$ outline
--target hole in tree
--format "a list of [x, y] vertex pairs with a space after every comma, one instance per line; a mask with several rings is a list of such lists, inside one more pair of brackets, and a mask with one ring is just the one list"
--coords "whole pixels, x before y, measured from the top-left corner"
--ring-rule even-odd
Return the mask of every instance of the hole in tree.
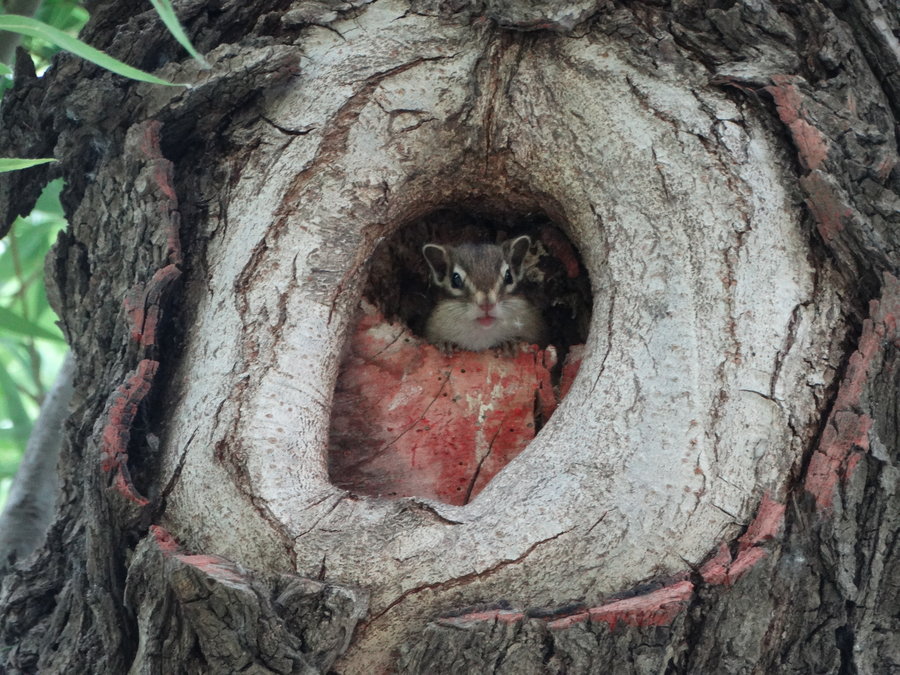
[[[358, 316], [342, 360], [335, 391], [329, 440], [328, 467], [332, 483], [356, 494], [379, 497], [423, 497], [458, 505], [467, 503], [532, 440], [565, 395], [577, 372], [589, 325], [592, 302], [589, 280], [576, 249], [562, 229], [545, 214], [456, 207], [440, 209], [399, 228], [373, 252]], [[537, 330], [502, 329], [495, 322], [506, 321], [514, 327], [516, 320]], [[484, 347], [495, 338], [483, 339], [485, 326], [496, 331], [498, 344]]]

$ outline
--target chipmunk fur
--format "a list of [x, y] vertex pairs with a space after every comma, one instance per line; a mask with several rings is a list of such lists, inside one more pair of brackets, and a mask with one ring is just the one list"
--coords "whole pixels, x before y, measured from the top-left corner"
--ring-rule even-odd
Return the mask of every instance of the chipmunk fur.
[[540, 313], [529, 299], [520, 292], [524, 273], [524, 259], [531, 245], [530, 237], [523, 235], [498, 245], [469, 243], [453, 246], [430, 243], [424, 245], [422, 250], [440, 294], [426, 322], [425, 334], [427, 339], [447, 352], [455, 348], [476, 351], [497, 347], [509, 348], [518, 341], [541, 344], [545, 326]]

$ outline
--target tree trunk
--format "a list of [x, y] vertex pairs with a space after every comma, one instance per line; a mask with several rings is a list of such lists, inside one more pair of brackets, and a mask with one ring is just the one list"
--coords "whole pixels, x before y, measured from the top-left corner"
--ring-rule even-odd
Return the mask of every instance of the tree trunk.
[[[895, 128], [900, 99], [900, 11], [890, 3], [868, 2], [504, 2], [194, 2], [179, 3], [180, 18], [212, 69], [188, 63], [154, 16], [111, 3], [96, 7], [85, 33], [92, 45], [191, 88], [164, 88], [129, 82], [65, 55], [38, 81], [23, 62], [2, 111], [2, 155], [58, 157], [60, 164], [3, 176], [3, 226], [30, 207], [47, 178], [61, 174], [69, 221], [46, 265], [52, 301], [75, 356], [74, 401], [64, 434], [59, 510], [44, 547], [5, 576], [0, 597], [8, 672], [584, 672], [889, 672], [900, 667], [897, 461], [900, 286], [896, 279], [900, 205]], [[376, 248], [405, 227], [445, 209], [512, 222], [540, 215], [569, 238], [589, 277], [594, 306], [579, 372], [560, 406], [533, 441], [467, 503], [442, 503], [425, 494], [393, 499], [357, 494], [331, 482], [328, 435], [335, 384]], [[412, 354], [433, 349], [410, 332]]]
[[12, 487], [0, 518], [0, 549], [4, 554], [4, 559], [0, 561], [0, 569], [4, 570], [15, 561], [28, 556], [41, 544], [55, 512], [56, 496], [59, 488], [56, 469], [62, 439], [63, 425], [68, 414], [72, 393], [72, 379], [74, 366], [70, 353], [64, 360], [56, 379], [43, 402]]

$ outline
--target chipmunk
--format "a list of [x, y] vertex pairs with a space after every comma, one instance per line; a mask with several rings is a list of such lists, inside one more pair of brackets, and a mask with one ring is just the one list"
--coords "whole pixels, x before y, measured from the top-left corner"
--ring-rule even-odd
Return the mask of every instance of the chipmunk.
[[523, 261], [531, 245], [529, 236], [520, 236], [499, 245], [467, 243], [455, 246], [444, 246], [432, 243], [424, 244], [422, 252], [431, 270], [433, 279], [443, 296], [436, 303], [427, 320], [425, 330], [426, 338], [446, 352], [455, 347], [475, 351], [501, 346], [507, 349], [516, 342], [541, 343], [544, 331], [543, 319], [531, 301], [515, 291], [524, 277]]

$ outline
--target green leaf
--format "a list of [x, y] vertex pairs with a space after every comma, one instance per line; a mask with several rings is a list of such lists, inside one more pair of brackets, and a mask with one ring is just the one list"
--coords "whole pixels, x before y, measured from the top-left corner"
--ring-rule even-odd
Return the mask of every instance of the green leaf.
[[[23, 448], [19, 445], [17, 437], [15, 435], [13, 427], [9, 426], [0, 426], [0, 475], [8, 474], [10, 475], [14, 474], [22, 455]], [[5, 467], [11, 467], [11, 470], [5, 470]]]
[[20, 394], [13, 379], [9, 375], [4, 367], [0, 363], [0, 392], [2, 392], [8, 417], [12, 422], [12, 433], [23, 449], [30, 434], [32, 422], [24, 407]]
[[19, 301], [24, 302], [27, 309], [27, 317], [36, 327], [41, 328], [49, 332], [54, 332], [58, 329], [55, 324], [56, 315], [50, 309], [42, 277], [39, 273], [30, 280], [20, 294]]
[[0, 63], [0, 76], [12, 75], [14, 70], [4, 63]]
[[[0, 478], [0, 508], [4, 507], [8, 498], [12, 483], [12, 476], [8, 477], [4, 477]], [[0, 648], [0, 656], [4, 656], [4, 650], [7, 650], [11, 648]]]
[[[0, 173], [18, 170], [57, 161], [53, 158], [27, 159], [19, 158], [0, 158]], [[2, 22], [3, 16], [0, 16], [0, 22]]]
[[18, 294], [23, 286], [33, 280], [42, 278], [44, 261], [47, 253], [58, 233], [66, 224], [65, 220], [47, 212], [35, 209], [27, 218], [16, 218], [9, 234], [0, 244], [0, 296]]
[[21, 461], [24, 450], [16, 434], [15, 428], [11, 427], [0, 427], [0, 478], [14, 476]]
[[6, 331], [31, 337], [59, 341], [63, 341], [63, 337], [61, 333], [57, 332], [55, 333], [36, 324], [27, 320], [18, 314], [5, 307], [0, 306], [0, 331]]
[[[78, 6], [79, 0], [42, 0], [38, 3], [34, 0], [30, 0], [31, 4], [38, 4], [37, 10], [30, 16], [44, 23], [63, 31], [72, 36], [77, 36], [89, 18], [89, 13], [82, 7]], [[30, 54], [39, 75], [48, 67], [51, 60], [61, 49], [56, 45], [38, 38], [25, 37], [22, 42], [23, 46]], [[6, 1], [7, 11], [11, 13], [29, 14], [10, 9], [11, 2]]]
[[149, 0], [163, 22], [174, 38], [187, 50], [189, 54], [205, 68], [210, 68], [210, 66], [203, 56], [196, 51], [183, 29], [175, 13], [171, 0]]
[[[19, 385], [19, 391], [22, 391], [22, 387], [27, 379], [31, 379], [24, 373], [30, 373], [32, 366], [28, 346], [23, 339], [5, 338], [0, 338], [0, 348], [6, 352], [0, 351], [0, 367], [4, 367], [13, 379]], [[2, 424], [2, 418], [0, 418], [0, 424]]]
[[65, 216], [60, 201], [60, 196], [63, 185], [63, 178], [57, 178], [46, 185], [40, 195], [34, 207], [34, 209], [57, 217], [61, 219]]
[[77, 39], [54, 27], [32, 18], [18, 15], [0, 15], [0, 30], [5, 30], [40, 39], [50, 42], [78, 56], [94, 63], [110, 71], [131, 79], [167, 86], [187, 86], [170, 82], [128, 65]]
[[[48, 240], [49, 231], [47, 227], [22, 227], [22, 219], [17, 219], [15, 228], [12, 234], [15, 238], [19, 264], [24, 277], [36, 270], [42, 270], [43, 260], [49, 247]], [[0, 246], [0, 294], [8, 295], [18, 293], [24, 280], [20, 279], [12, 244], [5, 246]], [[5, 242], [12, 242], [10, 238]]]
[[43, 0], [34, 16], [38, 20], [74, 35], [80, 31], [89, 18], [87, 10], [79, 5], [79, 0]]

